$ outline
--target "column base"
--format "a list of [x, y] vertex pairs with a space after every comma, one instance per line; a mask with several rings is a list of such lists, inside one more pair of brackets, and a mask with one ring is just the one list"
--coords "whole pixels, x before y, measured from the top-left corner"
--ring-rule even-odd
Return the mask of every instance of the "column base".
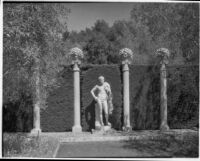
[[130, 126], [123, 126], [122, 129], [123, 131], [128, 132], [132, 131], [132, 127]]
[[82, 131], [82, 127], [80, 125], [76, 125], [72, 127], [72, 132], [75, 133], [81, 133]]
[[31, 130], [31, 134], [36, 134], [34, 135], [39, 134], [41, 133], [41, 129], [37, 128], [35, 128]]
[[160, 127], [161, 132], [162, 131], [166, 131], [169, 130], [169, 126], [166, 124], [162, 124]]

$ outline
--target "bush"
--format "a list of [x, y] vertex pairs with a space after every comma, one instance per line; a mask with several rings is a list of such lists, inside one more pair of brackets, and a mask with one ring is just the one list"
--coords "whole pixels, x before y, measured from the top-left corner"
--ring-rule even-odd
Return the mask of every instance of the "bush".
[[33, 105], [32, 98], [29, 96], [27, 96], [22, 93], [19, 99], [15, 101], [11, 102], [4, 103], [3, 106], [3, 131], [6, 132], [29, 132], [33, 127]]

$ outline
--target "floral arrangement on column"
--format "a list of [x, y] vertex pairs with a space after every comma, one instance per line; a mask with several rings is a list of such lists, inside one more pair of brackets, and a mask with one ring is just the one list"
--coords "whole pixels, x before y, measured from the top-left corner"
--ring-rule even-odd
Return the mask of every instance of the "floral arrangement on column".
[[133, 58], [133, 53], [131, 49], [127, 48], [124, 48], [120, 50], [119, 54], [122, 60], [123, 65], [125, 63], [131, 64], [130, 63]]
[[72, 60], [72, 64], [76, 63], [80, 64], [80, 59], [83, 59], [84, 55], [82, 51], [82, 50], [77, 47], [73, 48], [70, 50], [70, 51], [69, 55]]
[[164, 64], [162, 63], [167, 64], [170, 62], [168, 60], [170, 56], [170, 52], [169, 51], [167, 48], [159, 48], [155, 53], [155, 55], [161, 59], [161, 64]]

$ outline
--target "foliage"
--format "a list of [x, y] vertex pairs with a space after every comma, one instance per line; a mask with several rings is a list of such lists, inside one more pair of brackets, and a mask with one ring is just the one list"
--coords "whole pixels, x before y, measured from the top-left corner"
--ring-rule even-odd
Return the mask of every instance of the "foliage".
[[174, 61], [175, 64], [179, 64], [176, 62], [183, 58], [185, 63], [193, 63], [198, 64], [198, 60], [199, 54], [198, 55], [199, 41], [198, 36], [199, 28], [198, 30], [199, 22], [198, 24], [199, 12], [199, 5], [195, 3], [188, 3], [190, 4], [185, 3], [179, 4], [181, 3], [136, 3], [133, 7], [131, 14], [131, 18], [133, 22], [137, 24], [141, 24], [147, 28], [150, 36], [151, 34], [152, 43], [149, 44], [151, 45], [155, 44], [155, 48], [165, 47], [169, 49], [176, 59]]
[[56, 138], [50, 137], [41, 136], [39, 137], [31, 137], [26, 135], [28, 134], [21, 133], [11, 134], [4, 133], [3, 138], [3, 156], [6, 157], [28, 157], [47, 158], [52, 158], [55, 150], [58, 145], [58, 141]]
[[[48, 91], [52, 86], [56, 85], [56, 74], [62, 69], [59, 65], [65, 62], [64, 50], [65, 52], [64, 44], [62, 44], [62, 34], [66, 29], [66, 24], [67, 16], [69, 12], [65, 5], [46, 3], [4, 3], [4, 15], [3, 19], [4, 23], [3, 30], [3, 63], [4, 67], [3, 70], [3, 78], [4, 84], [3, 88], [4, 94], [3, 92], [4, 103], [9, 102], [13, 102], [19, 99], [20, 93], [24, 93], [26, 95], [31, 96], [34, 103], [36, 100], [36, 92], [35, 88], [40, 88], [40, 102], [42, 106], [45, 106], [45, 99], [47, 96]], [[37, 78], [41, 79], [40, 80], [39, 87], [35, 84]]]
[[173, 66], [168, 69], [168, 116], [169, 124], [171, 128], [190, 128], [194, 127], [198, 128], [199, 124], [197, 120], [199, 119], [199, 110], [198, 106], [199, 102], [199, 71], [199, 66]]
[[164, 47], [169, 49], [172, 54], [170, 64], [178, 64], [193, 63], [198, 64], [199, 56], [198, 52], [199, 42], [198, 35], [199, 29], [198, 27], [199, 7], [197, 3], [184, 4], [176, 3], [134, 3], [132, 11], [131, 11], [129, 20], [121, 20], [115, 21], [113, 25], [109, 27], [108, 23], [103, 20], [97, 20], [92, 28], [87, 28], [79, 32], [71, 31], [69, 38], [74, 44], [77, 43], [81, 45], [86, 55], [85, 62], [95, 64], [115, 64], [121, 62], [118, 54], [120, 49], [127, 47], [133, 51], [134, 55], [133, 64], [147, 64], [151, 65], [155, 63], [155, 59], [154, 54], [158, 48]]
[[18, 101], [6, 103], [3, 106], [3, 132], [29, 132], [33, 127], [33, 102], [31, 97], [27, 97], [26, 95], [21, 95]]

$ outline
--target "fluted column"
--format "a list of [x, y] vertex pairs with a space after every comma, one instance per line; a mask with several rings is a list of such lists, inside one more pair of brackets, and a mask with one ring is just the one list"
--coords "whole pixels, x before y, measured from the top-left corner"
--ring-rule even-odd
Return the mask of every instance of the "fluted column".
[[80, 70], [78, 65], [81, 63], [80, 58], [84, 57], [82, 51], [78, 48], [72, 48], [70, 52], [70, 55], [72, 59], [73, 68], [74, 76], [74, 107], [74, 124], [72, 128], [72, 132], [75, 133], [77, 133], [82, 132], [81, 121], [80, 104]]
[[122, 60], [122, 64], [123, 80], [123, 118], [124, 116], [123, 121], [123, 129], [124, 131], [128, 131], [132, 130], [132, 128], [130, 124], [130, 104], [129, 87], [129, 68], [128, 64], [130, 64], [133, 54], [131, 50], [127, 48], [123, 48], [125, 49], [120, 50], [120, 55]]
[[169, 130], [169, 127], [167, 121], [167, 80], [166, 73], [167, 75], [166, 66], [168, 63], [168, 61], [170, 54], [169, 50], [165, 48], [159, 48], [156, 53], [157, 55], [160, 59], [160, 65], [161, 63], [160, 72], [160, 85], [161, 83], [160, 96], [161, 99], [160, 104], [160, 121], [161, 119], [160, 126], [160, 130], [162, 131]]

